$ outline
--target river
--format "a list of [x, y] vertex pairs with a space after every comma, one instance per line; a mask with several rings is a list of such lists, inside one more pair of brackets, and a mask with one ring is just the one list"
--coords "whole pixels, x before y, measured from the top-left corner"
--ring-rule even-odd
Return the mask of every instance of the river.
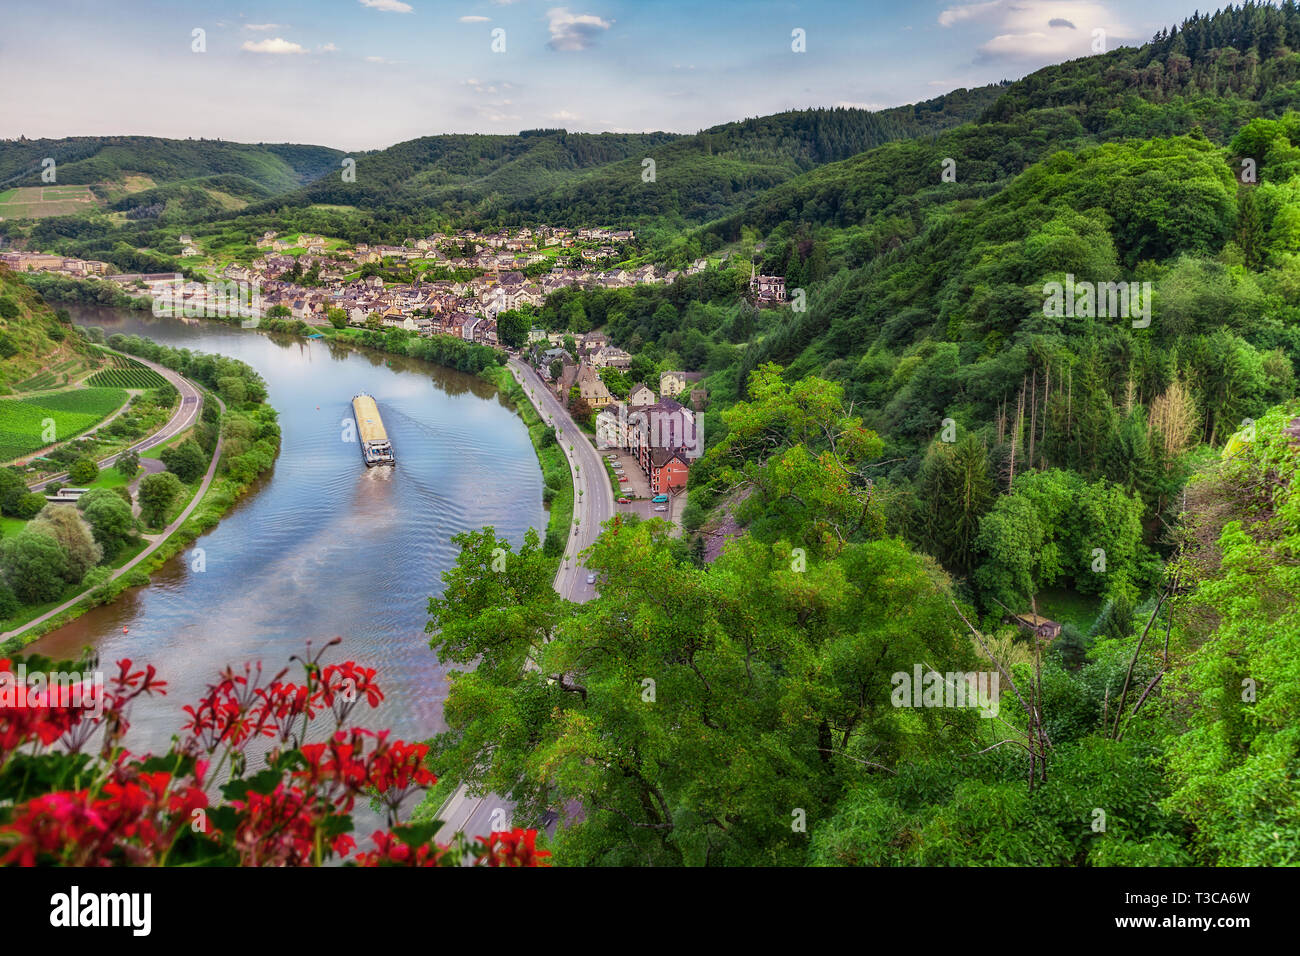
[[[192, 546], [203, 549], [203, 571], [192, 548], [166, 563], [147, 587], [137, 588], [33, 643], [26, 650], [57, 658], [75, 657], [87, 644], [97, 649], [104, 667], [123, 657], [156, 666], [169, 691], [162, 699], [136, 701], [128, 743], [134, 751], [164, 749], [183, 720], [182, 708], [197, 699], [224, 665], [260, 660], [272, 675], [311, 640], [317, 645], [337, 635], [345, 640], [326, 660], [354, 659], [375, 669], [386, 699], [357, 723], [413, 741], [441, 731], [447, 672], [427, 645], [427, 598], [443, 589], [440, 574], [455, 562], [454, 534], [489, 524], [518, 547], [528, 527], [546, 528], [542, 478], [525, 426], [494, 388], [476, 377], [411, 360], [234, 328], [217, 322], [166, 318], [123, 310], [72, 306], [75, 323], [149, 338], [167, 345], [233, 356], [256, 368], [265, 379], [282, 428], [282, 450], [273, 470]], [[397, 456], [396, 469], [365, 469], [356, 443], [342, 441], [343, 422], [351, 417], [350, 399], [361, 390], [375, 396]]]

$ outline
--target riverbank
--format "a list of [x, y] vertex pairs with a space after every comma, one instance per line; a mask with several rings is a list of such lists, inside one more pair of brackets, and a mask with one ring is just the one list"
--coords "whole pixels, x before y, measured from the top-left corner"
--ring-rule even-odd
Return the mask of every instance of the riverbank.
[[[205, 532], [216, 526], [224, 515], [274, 463], [279, 451], [280, 437], [276, 411], [260, 399], [229, 408], [219, 395], [168, 369], [194, 397], [175, 436], [199, 427], [211, 428], [212, 446], [207, 467], [178, 513], [157, 536], [141, 536], [148, 544], [119, 566], [107, 565], [104, 570], [112, 569], [110, 576], [1, 635], [0, 654], [12, 653], [95, 608], [113, 602], [129, 589], [149, 584], [151, 576]], [[244, 381], [261, 382], [255, 371], [239, 362], [244, 369]], [[228, 444], [227, 437], [232, 430], [239, 432], [236, 444]], [[248, 448], [249, 428], [257, 430], [255, 442]], [[223, 371], [230, 372], [235, 360], [225, 359]], [[141, 444], [152, 445], [165, 440], [156, 436]], [[147, 343], [159, 352], [174, 352], [152, 343]], [[178, 353], [165, 356], [177, 364]]]
[[557, 566], [564, 555], [569, 540], [575, 505], [572, 472], [554, 428], [546, 424], [538, 410], [519, 383], [504, 365], [479, 372], [479, 376], [493, 383], [510, 402], [526, 425], [543, 475], [544, 487], [543, 500], [549, 507], [549, 516], [543, 544], [544, 553], [556, 559]]

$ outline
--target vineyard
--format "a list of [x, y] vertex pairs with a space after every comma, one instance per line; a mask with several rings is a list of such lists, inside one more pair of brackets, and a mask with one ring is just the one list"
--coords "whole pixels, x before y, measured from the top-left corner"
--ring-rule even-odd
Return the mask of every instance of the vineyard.
[[138, 362], [118, 355], [109, 355], [111, 368], [96, 372], [87, 379], [87, 384], [93, 387], [112, 388], [146, 389], [163, 387], [168, 384], [165, 378], [158, 373]]
[[[51, 444], [50, 435], [55, 442], [69, 439], [96, 425], [123, 405], [127, 398], [126, 392], [119, 388], [86, 388], [21, 399], [0, 399], [0, 461], [9, 461]], [[52, 432], [46, 429], [52, 423]]]
[[79, 358], [72, 358], [60, 363], [52, 368], [44, 370], [28, 379], [19, 383], [15, 386], [16, 390], [21, 392], [42, 390], [56, 387], [67, 384], [69, 375], [72, 370], [81, 366], [83, 361]]

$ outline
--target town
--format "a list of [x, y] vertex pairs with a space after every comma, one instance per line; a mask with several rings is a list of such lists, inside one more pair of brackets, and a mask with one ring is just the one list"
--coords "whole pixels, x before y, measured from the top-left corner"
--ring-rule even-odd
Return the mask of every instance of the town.
[[[407, 240], [400, 246], [343, 243], [305, 232], [288, 237], [266, 230], [253, 241], [260, 254], [247, 264], [231, 263], [213, 271], [212, 281], [202, 282], [179, 273], [117, 273], [109, 263], [34, 252], [0, 252], [0, 262], [17, 272], [48, 272], [78, 279], [99, 279], [114, 284], [127, 296], [151, 298], [155, 314], [189, 318], [208, 317], [281, 318], [315, 327], [347, 326], [380, 330], [399, 329], [422, 336], [445, 335], [524, 356], [581, 426], [593, 431], [598, 448], [621, 451], [640, 468], [646, 483], [634, 482], [615, 464], [616, 480], [631, 485], [625, 493], [655, 497], [684, 491], [692, 462], [704, 453], [704, 440], [698, 417], [708, 404], [700, 372], [664, 370], [655, 384], [634, 383], [625, 402], [614, 397], [601, 372], [625, 372], [632, 364], [632, 354], [611, 344], [604, 332], [552, 332], [533, 326], [520, 348], [500, 340], [497, 319], [506, 312], [541, 308], [549, 294], [565, 288], [625, 288], [646, 284], [671, 284], [683, 275], [695, 275], [710, 267], [709, 259], [699, 258], [684, 270], [661, 269], [651, 264], [626, 269], [610, 265], [635, 238], [633, 231], [542, 226], [485, 232], [468, 229]], [[758, 306], [780, 305], [787, 299], [783, 277], [751, 274], [750, 296]], [[189, 234], [179, 236], [186, 258], [202, 255], [200, 244]], [[404, 268], [415, 276], [410, 282], [386, 281], [380, 272]]]

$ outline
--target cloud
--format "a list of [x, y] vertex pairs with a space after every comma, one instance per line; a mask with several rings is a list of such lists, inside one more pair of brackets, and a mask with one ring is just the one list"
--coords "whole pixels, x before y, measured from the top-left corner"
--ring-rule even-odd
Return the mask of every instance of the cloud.
[[834, 107], [872, 111], [878, 111], [886, 108], [884, 104], [867, 102], [843, 101], [838, 101], [833, 104]]
[[548, 25], [551, 38], [548, 44], [553, 50], [572, 51], [582, 50], [591, 46], [598, 35], [612, 26], [612, 21], [607, 21], [593, 14], [573, 14], [565, 7], [556, 7], [547, 11]]
[[395, 60], [380, 56], [365, 56], [365, 61], [371, 63], [389, 65], [400, 63], [402, 61]]
[[458, 21], [462, 23], [471, 23], [490, 22], [491, 18], [484, 16], [468, 15], [459, 17]]
[[414, 10], [410, 5], [399, 0], [358, 0], [362, 5], [368, 7], [385, 12], [410, 13]]
[[277, 37], [258, 41], [245, 41], [241, 46], [242, 50], [255, 53], [268, 54], [303, 54], [308, 51], [299, 44]]
[[581, 116], [566, 110], [560, 110], [558, 112], [547, 114], [547, 119], [566, 122], [575, 122], [581, 120]]
[[986, 16], [1002, 5], [1002, 0], [987, 0], [987, 2], [974, 3], [948, 8], [941, 12], [938, 19], [939, 24], [944, 27], [950, 27], [959, 22]]
[[323, 45], [318, 48], [318, 52], [327, 53], [336, 52], [340, 49], [336, 45], [331, 42]]
[[256, 31], [266, 31], [274, 29], [283, 29], [287, 25], [274, 23], [266, 23], [264, 24], [245, 24], [244, 29]]
[[951, 6], [940, 12], [938, 23], [946, 28], [963, 23], [987, 23], [992, 36], [977, 47], [976, 61], [1006, 60], [1021, 61], [1026, 64], [1043, 64], [1092, 55], [1092, 32], [1099, 29], [1107, 36], [1107, 49], [1137, 38], [1135, 32], [1113, 16], [1104, 0], [986, 0]]

